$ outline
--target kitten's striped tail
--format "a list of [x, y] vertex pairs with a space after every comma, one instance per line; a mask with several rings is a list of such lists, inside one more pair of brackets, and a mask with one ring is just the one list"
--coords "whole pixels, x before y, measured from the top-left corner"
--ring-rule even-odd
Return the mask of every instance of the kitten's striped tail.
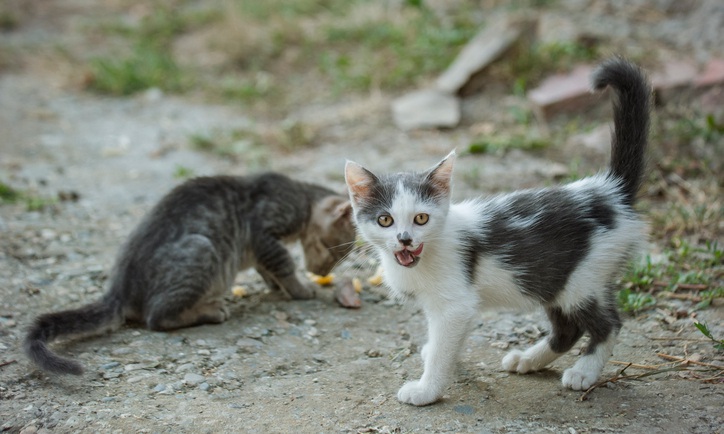
[[644, 72], [637, 66], [621, 58], [612, 58], [602, 63], [592, 74], [592, 85], [595, 90], [602, 90], [607, 86], [611, 86], [616, 95], [613, 102], [614, 131], [612, 135], [612, 150], [609, 175], [621, 180], [625, 204], [633, 205], [638, 191], [640, 187], [645, 169], [645, 153], [648, 137], [651, 95], [652, 91]]
[[122, 317], [121, 304], [113, 300], [107, 298], [75, 309], [45, 314], [38, 316], [29, 329], [24, 344], [25, 351], [28, 357], [42, 369], [55, 374], [69, 374], [80, 375], [84, 372], [82, 365], [75, 361], [60, 356], [51, 351], [47, 343], [61, 336], [68, 335], [79, 335], [95, 333], [120, 325]]

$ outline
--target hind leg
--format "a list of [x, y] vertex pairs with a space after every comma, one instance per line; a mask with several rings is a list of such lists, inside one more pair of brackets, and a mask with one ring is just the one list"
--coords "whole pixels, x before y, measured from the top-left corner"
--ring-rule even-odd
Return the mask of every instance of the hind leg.
[[188, 235], [158, 251], [157, 257], [147, 265], [155, 272], [148, 291], [151, 295], [144, 309], [144, 318], [148, 328], [154, 330], [168, 330], [210, 323], [221, 323], [229, 317], [229, 311], [225, 304], [224, 297], [236, 273], [236, 268], [227, 265], [234, 260], [219, 257], [213, 243], [205, 237], [197, 234]]
[[212, 293], [207, 295], [198, 288], [180, 287], [172, 291], [170, 291], [149, 304], [146, 316], [146, 322], [149, 329], [154, 330], [169, 330], [206, 324], [217, 324], [226, 321], [230, 315], [223, 296]]
[[564, 371], [561, 383], [566, 387], [575, 390], [585, 390], [591, 387], [598, 379], [605, 365], [612, 353], [616, 337], [621, 326], [621, 322], [618, 312], [612, 303], [609, 308], [600, 308], [596, 306], [585, 314], [585, 327], [591, 337], [587, 351], [572, 367]]
[[551, 334], [546, 338], [541, 340], [533, 346], [524, 351], [516, 350], [512, 350], [504, 357], [502, 362], [503, 368], [509, 371], [523, 374], [540, 370], [569, 350], [580, 338], [583, 332], [572, 317], [565, 315], [558, 307], [545, 310], [552, 324]]

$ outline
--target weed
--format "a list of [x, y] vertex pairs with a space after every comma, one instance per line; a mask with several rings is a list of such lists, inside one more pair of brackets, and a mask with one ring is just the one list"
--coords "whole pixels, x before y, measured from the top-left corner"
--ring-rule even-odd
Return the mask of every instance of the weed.
[[0, 182], [0, 204], [10, 203], [14, 203], [21, 199], [21, 193], [4, 182]]
[[724, 123], [717, 122], [713, 114], [686, 117], [682, 117], [676, 120], [669, 129], [670, 131], [679, 142], [687, 142], [699, 138], [708, 143], [718, 140], [724, 135]]
[[468, 146], [467, 151], [472, 154], [489, 153], [500, 154], [512, 149], [518, 149], [530, 151], [544, 149], [550, 146], [551, 142], [545, 139], [523, 135], [514, 135], [511, 136], [480, 137]]
[[178, 91], [183, 89], [184, 85], [181, 71], [169, 53], [159, 47], [140, 42], [136, 44], [130, 56], [121, 59], [111, 58], [97, 58], [91, 61], [91, 67], [93, 71], [93, 78], [89, 84], [90, 88], [99, 92], [117, 95], [127, 95], [150, 88], [155, 87], [168, 91]]
[[57, 203], [57, 199], [55, 198], [39, 196], [24, 194], [23, 197], [28, 211], [41, 211], [48, 207]]
[[270, 74], [259, 72], [252, 77], [239, 79], [231, 78], [227, 78], [222, 81], [220, 86], [223, 96], [228, 99], [249, 102], [262, 98], [271, 96], [278, 92]]
[[635, 264], [629, 268], [628, 272], [623, 279], [626, 283], [626, 288], [635, 291], [651, 291], [654, 281], [661, 277], [661, 273], [660, 266], [653, 266], [650, 255], [647, 255], [644, 263], [640, 264]]
[[11, 12], [7, 11], [0, 10], [0, 31], [11, 31], [15, 29], [19, 26], [19, 20], [17, 16]]
[[463, 11], [458, 15], [451, 17], [451, 23], [445, 23], [422, 3], [408, 2], [401, 14], [405, 19], [395, 19], [387, 17], [363, 20], [358, 22], [340, 21], [327, 26], [324, 38], [328, 48], [319, 55], [319, 64], [323, 72], [332, 79], [333, 87], [338, 90], [350, 88], [366, 90], [373, 86], [388, 89], [409, 85], [421, 77], [444, 69], [452, 60], [460, 47], [468, 41], [477, 30], [477, 26], [469, 20]]
[[191, 135], [190, 134], [189, 139], [193, 147], [198, 150], [205, 151], [211, 151], [217, 148], [217, 144], [213, 139], [206, 135], [195, 133]]
[[724, 339], [718, 339], [714, 338], [707, 325], [703, 323], [699, 322], [695, 322], [694, 324], [699, 331], [706, 337], [710, 339], [714, 343], [714, 347], [719, 350], [724, 351]]
[[131, 52], [124, 56], [116, 54], [108, 57], [98, 57], [91, 60], [90, 65], [92, 76], [89, 87], [95, 91], [117, 95], [126, 95], [149, 88], [155, 87], [168, 91], [182, 91], [187, 85], [188, 79], [174, 60], [170, 48], [174, 38], [189, 27], [192, 22], [208, 20], [210, 15], [185, 15], [173, 6], [153, 8], [153, 13], [146, 16], [138, 27], [119, 26], [116, 31], [130, 40]]
[[269, 156], [265, 145], [260, 139], [259, 135], [253, 131], [242, 129], [228, 131], [214, 131], [208, 134], [193, 134], [189, 137], [192, 147], [200, 151], [208, 152], [237, 161], [243, 161], [253, 167], [260, 168], [267, 168]]
[[477, 190], [481, 188], [480, 168], [477, 166], [475, 166], [466, 171], [462, 172], [462, 180], [470, 187]]
[[621, 280], [624, 287], [619, 293], [619, 302], [624, 310], [634, 312], [651, 306], [655, 301], [654, 295], [659, 291], [675, 292], [692, 288], [697, 291], [696, 296], [691, 299], [701, 300], [694, 306], [694, 310], [700, 310], [710, 306], [713, 300], [724, 297], [724, 286], [718, 276], [722, 276], [724, 252], [719, 248], [717, 241], [710, 241], [700, 245], [693, 245], [681, 239], [675, 238], [671, 242], [672, 246], [664, 252], [665, 260], [654, 262], [647, 256], [646, 261], [640, 264], [633, 265]]
[[173, 173], [173, 177], [177, 179], [186, 179], [191, 177], [194, 176], [194, 171], [191, 169], [187, 167], [180, 165], [176, 165], [176, 167]]
[[639, 292], [636, 292], [629, 288], [625, 288], [619, 292], [618, 297], [619, 307], [626, 312], [637, 313], [646, 309], [652, 307], [656, 304], [656, 299], [651, 294]]
[[576, 63], [585, 62], [592, 62], [598, 58], [598, 47], [594, 44], [581, 41], [571, 41], [568, 42], [533, 43], [517, 51], [517, 55], [513, 56], [510, 62], [501, 63], [493, 68], [492, 74], [506, 80], [510, 77], [515, 77], [512, 92], [516, 95], [521, 96], [525, 94], [529, 86], [533, 85], [550, 73], [571, 69]]
[[18, 190], [1, 181], [0, 183], [0, 205], [7, 204], [12, 204], [20, 202], [24, 202], [28, 211], [39, 211], [45, 209], [46, 207], [57, 203], [57, 199], [35, 195], [28, 192]]

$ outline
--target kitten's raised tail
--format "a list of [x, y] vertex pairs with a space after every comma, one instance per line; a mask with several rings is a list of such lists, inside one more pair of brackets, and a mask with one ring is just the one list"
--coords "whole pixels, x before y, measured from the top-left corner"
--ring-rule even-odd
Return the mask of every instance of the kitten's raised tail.
[[44, 314], [37, 317], [29, 329], [24, 344], [25, 351], [29, 358], [45, 371], [57, 374], [66, 374], [81, 375], [83, 371], [82, 364], [60, 356], [51, 351], [47, 343], [61, 336], [68, 335], [79, 335], [97, 333], [102, 330], [117, 327], [121, 322], [121, 304], [106, 298], [76, 309]]
[[601, 90], [610, 85], [617, 95], [613, 102], [614, 131], [612, 135], [612, 152], [610, 166], [610, 175], [621, 180], [626, 205], [633, 204], [642, 181], [645, 165], [645, 154], [648, 138], [650, 105], [652, 89], [643, 71], [637, 66], [621, 58], [613, 58], [602, 63], [592, 74], [592, 85], [595, 90]]

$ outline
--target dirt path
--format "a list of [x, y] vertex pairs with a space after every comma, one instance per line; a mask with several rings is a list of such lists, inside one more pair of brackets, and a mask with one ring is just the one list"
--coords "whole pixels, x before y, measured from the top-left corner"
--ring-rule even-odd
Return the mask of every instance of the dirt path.
[[[413, 306], [400, 306], [385, 299], [383, 290], [365, 288], [361, 310], [345, 310], [336, 306], [327, 290], [317, 301], [291, 302], [264, 294], [261, 282], [251, 273], [242, 278], [253, 288], [251, 297], [234, 302], [235, 316], [225, 324], [163, 333], [127, 328], [111, 335], [73, 343], [60, 349], [80, 359], [89, 371], [81, 378], [52, 378], [36, 372], [21, 353], [22, 331], [35, 314], [97, 297], [117, 247], [142, 213], [176, 181], [171, 174], [176, 165], [191, 167], [195, 173], [244, 172], [228, 162], [176, 146], [190, 132], [248, 122], [242, 114], [225, 108], [194, 105], [170, 98], [113, 100], [42, 91], [34, 80], [9, 74], [0, 79], [0, 107], [13, 107], [15, 101], [24, 101], [19, 111], [4, 111], [2, 130], [9, 132], [17, 144], [3, 148], [3, 176], [26, 182], [42, 195], [55, 196], [59, 191], [78, 192], [80, 201], [58, 203], [45, 212], [28, 212], [22, 205], [0, 207], [3, 249], [1, 260], [0, 351], [3, 362], [17, 361], [2, 367], [0, 419], [4, 430], [31, 432], [34, 428], [65, 432], [91, 431], [210, 432], [309, 432], [354, 431], [475, 432], [603, 431], [624, 432], [716, 432], [722, 425], [723, 386], [678, 378], [677, 373], [618, 383], [595, 390], [583, 403], [579, 393], [560, 389], [558, 376], [574, 357], [569, 355], [543, 373], [526, 376], [508, 375], [498, 367], [506, 347], [530, 343], [546, 328], [542, 316], [494, 313], [484, 314], [464, 350], [458, 380], [441, 403], [424, 409], [403, 405], [395, 400], [396, 389], [406, 380], [422, 373], [418, 348], [424, 341], [424, 318]], [[682, 342], [651, 340], [663, 336], [689, 337], [688, 354], [709, 350], [689, 329], [679, 332], [685, 321], [662, 330], [657, 320], [627, 320], [613, 359], [651, 365], [665, 362], [656, 352], [684, 355]], [[321, 177], [342, 161], [345, 150], [330, 144], [322, 151], [331, 158], [316, 166], [319, 150], [309, 150], [274, 163], [276, 169], [295, 171], [307, 166], [300, 176]], [[420, 139], [421, 155], [412, 160], [397, 154], [390, 159], [412, 166], [435, 160], [445, 145], [425, 147]], [[712, 324], [722, 320], [721, 307], [702, 313]], [[366, 152], [355, 147], [359, 160], [371, 160], [377, 151], [371, 144]], [[613, 376], [622, 366], [609, 363], [605, 375]], [[363, 277], [370, 273], [369, 267], [358, 272]]]
[[[0, 178], [40, 198], [72, 198], [51, 203], [41, 210], [30, 210], [23, 204], [0, 206], [0, 430], [6, 432], [408, 432], [536, 432], [717, 433], [724, 427], [724, 385], [700, 380], [713, 372], [690, 372], [705, 365], [668, 363], [658, 353], [711, 361], [714, 351], [685, 317], [665, 322], [653, 314], [626, 319], [612, 360], [665, 368], [680, 366], [680, 370], [632, 380], [612, 382], [594, 390], [582, 401], [582, 393], [561, 389], [559, 377], [576, 355], [565, 356], [545, 372], [524, 376], [507, 374], [499, 366], [507, 349], [531, 344], [545, 332], [543, 315], [500, 312], [483, 313], [462, 354], [457, 380], [440, 403], [420, 409], [397, 402], [396, 389], [422, 372], [419, 350], [425, 339], [425, 318], [412, 304], [402, 306], [387, 299], [383, 288], [365, 286], [361, 310], [344, 310], [335, 303], [330, 290], [320, 289], [318, 299], [298, 303], [267, 293], [258, 275], [243, 272], [238, 279], [251, 289], [248, 297], [232, 299], [233, 317], [224, 324], [160, 333], [127, 327], [115, 333], [55, 347], [82, 362], [88, 371], [81, 377], [51, 377], [37, 371], [22, 354], [21, 343], [25, 327], [40, 313], [79, 305], [99, 296], [119, 245], [147, 209], [180, 179], [173, 176], [183, 169], [198, 175], [220, 173], [245, 174], [264, 167], [343, 189], [341, 171], [346, 157], [382, 170], [425, 169], [454, 147], [470, 143], [469, 130], [402, 134], [387, 119], [388, 96], [374, 95], [329, 106], [305, 106], [299, 113], [320, 127], [316, 147], [271, 152], [263, 163], [250, 159], [237, 161], [191, 149], [190, 135], [247, 127], [257, 121], [251, 114], [229, 107], [205, 105], [149, 92], [130, 98], [103, 98], [52, 86], [45, 75], [32, 70], [0, 74]], [[458, 179], [473, 173], [485, 192], [549, 183], [550, 168], [559, 163], [542, 156], [513, 151], [504, 156], [465, 156], [456, 169]], [[375, 270], [369, 258], [359, 256], [346, 265], [344, 275], [366, 278]], [[715, 306], [699, 313], [699, 319], [723, 329], [724, 307]], [[471, 107], [495, 110], [491, 96], [480, 95], [464, 102]], [[456, 183], [456, 197], [480, 193], [465, 182]], [[614, 377], [625, 365], [612, 362], [605, 367], [604, 378]], [[630, 366], [628, 376], [653, 371]], [[604, 156], [590, 166], [605, 165]]]

